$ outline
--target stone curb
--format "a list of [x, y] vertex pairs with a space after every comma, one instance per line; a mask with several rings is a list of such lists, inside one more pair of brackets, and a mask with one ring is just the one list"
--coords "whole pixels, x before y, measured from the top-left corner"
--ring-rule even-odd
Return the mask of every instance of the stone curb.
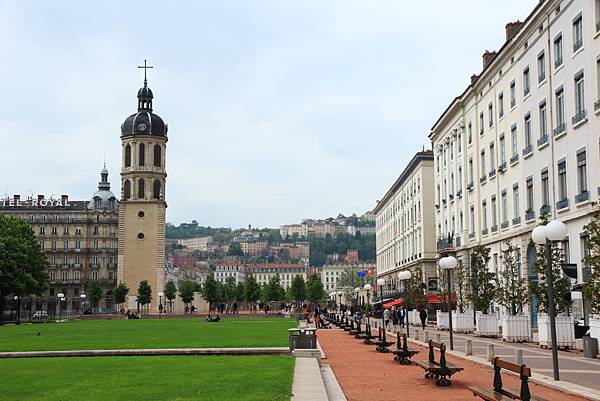
[[55, 351], [39, 351], [17, 352], [0, 352], [0, 359], [15, 358], [59, 357], [87, 357], [110, 356], [154, 356], [177, 355], [290, 355], [290, 350], [286, 347], [268, 347], [264, 348], [195, 348], [173, 349], [131, 349], [109, 350], [77, 350]]
[[328, 397], [317, 358], [307, 358], [301, 357], [299, 358], [295, 358], [295, 366], [293, 380], [291, 401], [328, 401]]
[[[594, 401], [600, 401], [600, 392], [574, 383], [563, 381], [555, 382], [552, 377], [533, 372], [530, 381], [553, 389]], [[483, 358], [475, 356], [468, 356], [456, 351], [447, 350], [447, 354], [472, 362], [476, 364], [491, 368], [491, 363]], [[422, 341], [411, 338], [407, 338], [408, 341], [424, 347], [428, 347], [428, 344]], [[387, 332], [387, 334], [395, 338], [396, 337], [396, 333]], [[515, 373], [509, 372], [505, 372], [509, 374], [516, 375]], [[418, 331], [422, 334], [422, 329]]]

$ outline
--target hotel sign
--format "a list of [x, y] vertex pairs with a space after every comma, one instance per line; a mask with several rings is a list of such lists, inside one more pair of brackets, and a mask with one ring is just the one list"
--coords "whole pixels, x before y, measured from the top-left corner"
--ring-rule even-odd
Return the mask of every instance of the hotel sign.
[[68, 199], [63, 200], [59, 199], [52, 199], [54, 198], [46, 199], [44, 198], [40, 199], [36, 199], [30, 198], [23, 202], [19, 199], [11, 198], [6, 199], [0, 199], [0, 206], [7, 207], [66, 207], [70, 206]]

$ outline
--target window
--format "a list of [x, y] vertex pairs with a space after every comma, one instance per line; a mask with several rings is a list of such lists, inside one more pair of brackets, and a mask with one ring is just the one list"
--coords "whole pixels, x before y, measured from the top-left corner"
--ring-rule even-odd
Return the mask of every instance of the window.
[[474, 159], [470, 158], [468, 164], [469, 184], [472, 185], [473, 183], [474, 178], [473, 177], [474, 173], [473, 168], [473, 160]]
[[61, 272], [62, 278], [62, 282], [67, 282], [68, 280], [68, 271], [63, 271]]
[[92, 280], [98, 280], [98, 271], [94, 271], [96, 270], [92, 271]]
[[525, 148], [525, 152], [523, 153], [527, 153], [531, 152], [531, 122], [530, 113], [527, 113], [524, 118], [524, 130]]
[[599, 32], [600, 30], [600, 0], [595, 0], [595, 10], [596, 32]]
[[490, 158], [490, 173], [493, 173], [495, 170], [495, 145], [493, 141], [489, 144]]
[[499, 139], [499, 156], [500, 160], [499, 160], [501, 165], [505, 163], [506, 161], [505, 155], [506, 149], [505, 138], [504, 133], [501, 133]]
[[475, 217], [474, 206], [471, 206], [470, 209], [470, 234], [473, 235], [474, 235], [475, 231]]
[[[468, 127], [468, 144], [471, 144], [472, 142], [472, 124], [469, 120]], [[600, 68], [599, 66], [599, 70], [600, 72]]]
[[527, 198], [526, 199], [526, 203], [527, 211], [533, 211], [534, 195], [533, 190], [534, 192], [533, 183], [533, 177], [529, 177], [526, 181], [526, 194]]
[[160, 199], [161, 191], [161, 184], [160, 180], [156, 179], [153, 184], [153, 198], [156, 199]]
[[487, 204], [486, 200], [483, 200], [482, 203], [482, 228], [483, 230], [487, 230]]
[[554, 40], [554, 62], [555, 68], [556, 68], [560, 67], [563, 63], [563, 51], [562, 38], [562, 34], [559, 34]]
[[492, 230], [494, 230], [496, 228], [497, 224], [497, 204], [496, 197], [494, 194], [491, 199], [492, 203]]
[[484, 132], [484, 113], [482, 112], [481, 111], [479, 120], [480, 124], [480, 134], [483, 134]]
[[540, 83], [544, 81], [546, 77], [545, 56], [544, 50], [538, 55], [537, 59], [538, 71], [538, 83]]
[[483, 179], [486, 175], [485, 164], [485, 151], [483, 148], [481, 151], [480, 164], [481, 162], [481, 175]]
[[543, 206], [549, 206], [550, 204], [550, 196], [549, 187], [548, 174], [548, 170], [544, 169], [541, 174], [542, 196], [542, 202]]
[[[596, 87], [597, 93], [597, 99], [600, 99], [600, 56], [596, 61], [596, 71], [597, 81], [596, 79], [597, 85], [597, 89]], [[600, 104], [600, 102], [598, 102], [595, 104]], [[596, 110], [597, 106], [595, 106], [595, 108]], [[600, 0], [598, 0], [599, 1], [600, 3]]]
[[139, 146], [139, 164], [140, 166], [144, 166], [145, 164], [145, 145], [144, 143], [140, 143]]
[[131, 147], [128, 143], [125, 147], [125, 159], [124, 161], [125, 167], [130, 167], [131, 165]]
[[68, 241], [64, 241], [63, 244], [63, 248], [64, 250], [68, 250], [69, 246], [69, 245]]
[[139, 179], [138, 184], [138, 198], [140, 199], [144, 199], [145, 197], [145, 183], [144, 179]]
[[583, 194], [588, 191], [587, 184], [587, 169], [586, 152], [585, 148], [577, 152], [577, 180], [578, 184], [579, 194]]
[[565, 240], [561, 242], [564, 259], [565, 264], [569, 264], [571, 262], [570, 255], [570, 244], [569, 237], [567, 237], [566, 240]]
[[516, 157], [518, 154], [518, 144], [517, 131], [517, 127], [515, 123], [511, 128], [511, 142], [512, 158]]
[[543, 142], [543, 139], [546, 138], [547, 132], [547, 118], [546, 101], [545, 100], [539, 105], [539, 109], [540, 131], [540, 142]]
[[519, 192], [519, 188], [518, 184], [514, 184], [513, 187], [513, 217], [515, 221], [519, 219], [520, 217], [520, 207]]
[[490, 102], [488, 106], [488, 113], [489, 123], [488, 121], [489, 127], [492, 127], [493, 125], [493, 117], [494, 119], [493, 112], [493, 106], [491, 102]]
[[574, 125], [585, 118], [585, 110], [584, 87], [584, 74], [582, 70], [576, 74], [574, 79], [575, 95], [575, 108], [576, 114], [573, 120]]
[[502, 216], [502, 221], [504, 224], [508, 224], [508, 219], [509, 221], [508, 214], [508, 201], [507, 194], [506, 190], [503, 190], [501, 194], [501, 200]]
[[124, 185], [123, 194], [123, 198], [125, 199], [129, 199], [131, 196], [131, 184], [130, 180], [125, 180]]
[[79, 250], [80, 248], [81, 250], [81, 242], [80, 240], [76, 240], [75, 243], [75, 249]]
[[573, 21], [573, 51], [575, 52], [583, 47], [583, 27], [582, 14], [579, 14]]
[[49, 272], [50, 274], [50, 282], [54, 283], [55, 281], [56, 283], [56, 270], [55, 272], [54, 270]]
[[154, 162], [154, 166], [159, 167], [161, 167], [161, 149], [160, 145], [156, 144], [154, 146], [154, 159], [153, 157]]
[[462, 133], [460, 133], [458, 134], [457, 143], [457, 153], [460, 154], [462, 150]]
[[75, 282], [79, 282], [80, 280], [80, 271], [74, 271], [74, 278]]
[[565, 106], [564, 91], [562, 86], [555, 92], [556, 100], [556, 124], [557, 128], [555, 130], [555, 134], [559, 134], [565, 131]]
[[504, 97], [503, 92], [500, 92], [499, 96], [498, 94], [498, 107], [499, 119], [501, 119], [504, 115], [504, 105], [503, 101]]
[[566, 161], [564, 159], [558, 162], [558, 194], [559, 200], [563, 200], [568, 197], [567, 190], [567, 184], [566, 165]]
[[462, 182], [463, 184], [462, 177], [462, 166], [459, 166], [458, 168], [457, 185], [457, 189], [460, 191], [462, 191]]
[[523, 86], [524, 96], [525, 96], [529, 95], [530, 91], [530, 72], [529, 67], [526, 67], [523, 72]]
[[516, 89], [515, 82], [513, 79], [510, 84], [510, 102], [511, 108], [515, 107], [516, 105]]
[[39, 230], [39, 234], [41, 235], [45, 235], [45, 228], [44, 226], [40, 226]]

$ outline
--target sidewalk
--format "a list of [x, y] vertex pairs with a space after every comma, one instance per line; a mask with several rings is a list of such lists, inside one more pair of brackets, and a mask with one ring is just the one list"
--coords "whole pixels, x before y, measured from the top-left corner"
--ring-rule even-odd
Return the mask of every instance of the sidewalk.
[[[461, 366], [466, 369], [452, 377], [452, 387], [437, 387], [432, 379], [424, 379], [424, 371], [416, 366], [403, 366], [394, 361], [391, 353], [383, 354], [376, 352], [374, 346], [368, 346], [339, 329], [318, 331], [319, 341], [328, 358], [321, 363], [330, 365], [340, 385], [349, 401], [403, 401], [407, 400], [430, 401], [476, 400], [467, 386], [492, 387], [493, 373], [492, 369], [452, 356], [448, 355], [447, 360]], [[548, 400], [573, 401], [585, 399], [533, 383], [529, 383], [532, 395], [541, 397]], [[505, 387], [518, 389], [520, 385], [519, 378], [509, 375], [502, 375]], [[421, 353], [412, 359], [427, 359], [427, 349], [423, 347]]]

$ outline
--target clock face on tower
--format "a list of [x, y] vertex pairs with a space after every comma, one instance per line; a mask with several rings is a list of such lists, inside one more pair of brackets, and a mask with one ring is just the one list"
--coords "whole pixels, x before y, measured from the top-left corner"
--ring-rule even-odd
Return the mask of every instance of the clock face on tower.
[[142, 132], [147, 130], [147, 124], [143, 122], [140, 123], [138, 123], [136, 129], [137, 127], [137, 130]]

